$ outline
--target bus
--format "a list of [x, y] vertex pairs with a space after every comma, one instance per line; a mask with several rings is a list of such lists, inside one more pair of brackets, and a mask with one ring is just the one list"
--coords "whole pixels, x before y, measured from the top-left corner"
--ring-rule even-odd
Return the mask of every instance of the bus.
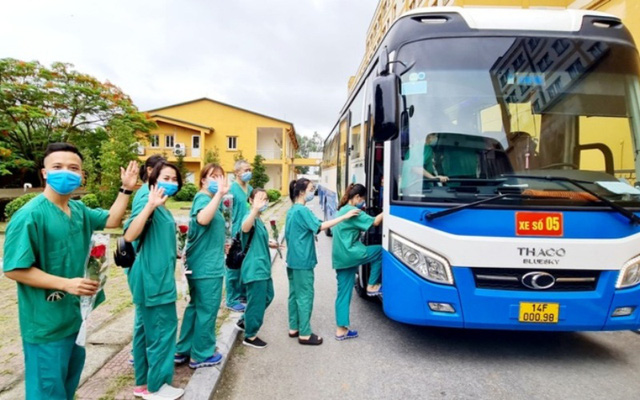
[[[407, 12], [393, 23], [350, 95], [325, 143], [319, 189], [324, 218], [331, 219], [349, 182], [364, 183], [368, 190], [366, 209], [369, 214], [385, 213], [382, 226], [371, 229], [361, 238], [365, 243], [383, 245], [382, 307], [388, 318], [409, 324], [465, 328], [568, 331], [633, 330], [640, 328], [640, 192], [635, 181], [640, 165], [640, 87], [638, 54], [631, 35], [618, 17], [594, 11], [434, 7]], [[359, 266], [355, 290], [361, 295], [366, 289], [368, 265]]]

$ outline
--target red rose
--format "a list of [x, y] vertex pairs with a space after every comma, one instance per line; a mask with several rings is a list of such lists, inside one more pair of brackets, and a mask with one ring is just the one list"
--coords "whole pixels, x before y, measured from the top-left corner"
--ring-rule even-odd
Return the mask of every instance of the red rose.
[[101, 245], [94, 246], [91, 250], [90, 255], [91, 257], [96, 258], [101, 258], [105, 256], [106, 252], [106, 246], [101, 244]]
[[177, 228], [179, 228], [179, 232], [183, 234], [186, 234], [188, 231], [188, 226], [186, 225], [181, 225]]
[[229, 199], [225, 199], [223, 202], [224, 206], [228, 208], [230, 205], [230, 201]]
[[270, 220], [270, 224], [272, 227], [276, 227], [276, 220]]

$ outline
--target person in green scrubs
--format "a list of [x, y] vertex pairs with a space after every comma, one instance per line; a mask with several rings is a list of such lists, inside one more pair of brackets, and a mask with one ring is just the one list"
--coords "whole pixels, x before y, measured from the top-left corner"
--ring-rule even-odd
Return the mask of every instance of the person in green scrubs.
[[[367, 295], [372, 296], [381, 295], [381, 263], [382, 249], [380, 245], [365, 246], [360, 240], [361, 233], [367, 231], [373, 226], [379, 226], [382, 222], [383, 213], [373, 217], [363, 212], [356, 216], [336, 226], [333, 230], [332, 264], [336, 271], [337, 283], [337, 295], [335, 306], [337, 328], [335, 337], [338, 341], [357, 337], [358, 333], [354, 330], [349, 330], [349, 308], [357, 270], [360, 265], [370, 264], [370, 272], [367, 289]], [[341, 200], [337, 217], [342, 216], [355, 209], [362, 209], [365, 204], [367, 193], [365, 186], [358, 184], [350, 184]]]
[[[126, 170], [121, 169], [122, 186], [119, 195], [109, 211], [88, 208], [81, 201], [71, 200], [72, 193], [81, 185], [83, 156], [75, 147], [67, 143], [52, 143], [46, 148], [42, 173], [46, 183], [45, 191], [31, 200], [13, 215], [7, 227], [4, 248], [4, 275], [18, 283], [18, 310], [25, 361], [26, 399], [69, 400], [74, 398], [85, 360], [85, 349], [75, 343], [82, 321], [78, 296], [92, 296], [98, 291], [99, 283], [85, 278], [85, 264], [91, 245], [91, 237], [94, 231], [119, 227], [128, 205], [130, 195], [136, 184], [138, 167], [136, 162], [130, 162]], [[98, 302], [104, 301], [104, 295], [98, 295]]]
[[222, 215], [221, 206], [222, 198], [229, 190], [224, 171], [218, 164], [207, 164], [202, 170], [200, 176], [200, 190], [195, 196], [191, 210], [186, 252], [186, 256], [190, 301], [184, 313], [175, 359], [176, 364], [186, 362], [188, 356], [192, 357], [188, 366], [195, 368], [214, 366], [222, 362], [222, 355], [216, 351], [216, 320], [221, 301], [223, 280], [225, 273], [225, 221]]
[[128, 274], [128, 280], [137, 314], [142, 320], [143, 341], [137, 342], [133, 350], [134, 360], [135, 380], [139, 394], [146, 399], [176, 399], [182, 396], [183, 390], [171, 386], [174, 371], [173, 367], [177, 328], [175, 270], [177, 253], [176, 234], [176, 226], [171, 212], [164, 206], [168, 198], [178, 192], [182, 185], [182, 179], [176, 166], [163, 161], [154, 167], [149, 177], [149, 193], [142, 195], [139, 202], [132, 210], [131, 216], [125, 225], [124, 239], [140, 248], [135, 261]]
[[[246, 160], [240, 160], [235, 163], [235, 181], [231, 184], [230, 191], [233, 197], [232, 216], [232, 232], [233, 238], [241, 230], [241, 226], [245, 216], [249, 213], [248, 198], [253, 189], [249, 182], [252, 177], [251, 165]], [[227, 268], [225, 277], [226, 297], [226, 307], [232, 311], [239, 312], [243, 312], [245, 308], [241, 301], [246, 301], [246, 290], [241, 281], [241, 273], [239, 269], [231, 269]]]
[[289, 287], [288, 309], [289, 315], [289, 337], [298, 337], [298, 343], [305, 345], [322, 345], [323, 339], [312, 332], [310, 322], [314, 298], [314, 269], [317, 263], [315, 243], [316, 236], [320, 231], [331, 228], [343, 221], [360, 214], [360, 209], [354, 209], [341, 216], [330, 221], [323, 222], [315, 216], [311, 210], [306, 207], [306, 203], [314, 199], [315, 187], [309, 179], [301, 178], [290, 183], [289, 192], [293, 205], [287, 213], [285, 225], [285, 237], [288, 249], [286, 258]]
[[416, 143], [406, 151], [402, 165], [401, 188], [403, 196], [412, 195], [422, 195], [423, 187], [431, 187], [431, 183], [424, 183], [423, 179], [438, 179], [443, 183], [447, 182], [449, 178], [446, 176], [441, 176], [436, 173], [434, 162], [434, 154], [433, 147], [437, 140], [437, 134], [430, 134], [425, 139], [425, 143]]
[[[149, 176], [153, 169], [158, 163], [167, 161], [166, 158], [161, 155], [156, 154], [149, 157], [141, 167], [140, 166], [139, 176], [143, 184], [135, 193], [132, 205], [132, 208], [139, 207], [141, 201], [146, 202], [149, 191], [148, 180]], [[141, 316], [135, 314], [134, 318], [133, 341], [133, 347], [140, 346], [144, 341], [144, 334]], [[133, 354], [133, 350], [132, 348], [129, 361], [130, 365], [134, 363]], [[137, 388], [133, 390], [137, 396], [139, 392], [143, 391], [147, 388]], [[124, 269], [125, 274], [128, 274], [128, 269]]]
[[270, 242], [268, 232], [260, 217], [268, 206], [268, 199], [265, 189], [257, 188], [251, 192], [250, 199], [251, 208], [249, 214], [245, 216], [241, 226], [241, 241], [243, 249], [247, 249], [245, 258], [240, 269], [242, 282], [247, 288], [247, 303], [243, 323], [245, 332], [243, 344], [255, 348], [263, 348], [268, 345], [256, 335], [262, 326], [266, 309], [270, 304], [274, 296], [273, 282], [271, 278], [271, 260], [269, 248], [278, 248], [278, 244], [274, 241]]

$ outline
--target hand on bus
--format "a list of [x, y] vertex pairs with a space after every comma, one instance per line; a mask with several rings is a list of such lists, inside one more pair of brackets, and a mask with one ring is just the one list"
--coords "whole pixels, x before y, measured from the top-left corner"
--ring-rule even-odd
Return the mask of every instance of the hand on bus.
[[441, 183], [447, 183], [445, 182], [449, 181], [449, 177], [445, 176], [439, 176], [439, 175], [434, 178], [439, 179]]

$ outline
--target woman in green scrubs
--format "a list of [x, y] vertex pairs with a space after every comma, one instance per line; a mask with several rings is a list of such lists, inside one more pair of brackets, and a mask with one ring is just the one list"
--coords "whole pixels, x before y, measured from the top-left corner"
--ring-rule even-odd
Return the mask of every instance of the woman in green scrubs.
[[[90, 296], [96, 294], [100, 283], [85, 278], [85, 263], [89, 254], [92, 232], [120, 226], [133, 189], [137, 181], [137, 163], [131, 162], [126, 170], [121, 170], [122, 186], [119, 195], [109, 211], [87, 208], [81, 201], [71, 200], [72, 193], [82, 184], [82, 155], [75, 147], [67, 143], [52, 143], [47, 148], [44, 155], [42, 174], [47, 183], [42, 194], [32, 199], [13, 215], [7, 227], [4, 245], [4, 258], [3, 269], [6, 277], [17, 282], [18, 290], [18, 311], [25, 361], [25, 373], [26, 399], [70, 400], [74, 398], [85, 361], [85, 348], [75, 344], [82, 321], [79, 296]], [[97, 298], [97, 304], [105, 299], [102, 291]]]
[[[229, 193], [233, 196], [232, 217], [232, 232], [233, 238], [239, 232], [245, 216], [249, 213], [248, 198], [253, 189], [249, 182], [252, 177], [251, 165], [246, 160], [239, 160], [234, 164], [235, 180], [231, 185]], [[226, 297], [226, 305], [229, 310], [236, 312], [243, 312], [245, 308], [241, 301], [246, 301], [245, 297], [245, 288], [241, 281], [241, 273], [239, 269], [231, 269], [227, 268], [225, 277]]]
[[271, 260], [269, 248], [277, 248], [278, 244], [274, 241], [270, 242], [267, 230], [259, 216], [268, 208], [268, 201], [266, 191], [260, 188], [256, 188], [252, 192], [249, 199], [251, 206], [250, 212], [245, 218], [241, 226], [241, 240], [243, 249], [247, 249], [245, 258], [240, 269], [242, 282], [247, 287], [247, 304], [244, 316], [244, 326], [245, 332], [243, 344], [255, 348], [263, 348], [268, 345], [257, 336], [258, 332], [262, 325], [266, 309], [270, 304], [274, 296], [273, 283], [271, 277]]
[[323, 339], [312, 333], [310, 322], [314, 297], [314, 269], [317, 263], [315, 243], [315, 237], [320, 231], [331, 228], [343, 221], [360, 214], [360, 209], [353, 209], [341, 216], [330, 221], [323, 222], [315, 216], [311, 210], [306, 207], [306, 203], [314, 199], [315, 188], [309, 179], [301, 178], [290, 183], [289, 193], [293, 205], [287, 213], [285, 227], [285, 237], [288, 249], [286, 262], [289, 287], [288, 309], [289, 313], [289, 336], [293, 338], [298, 337], [298, 343], [305, 345], [322, 345]]
[[[333, 229], [333, 240], [332, 259], [333, 267], [336, 271], [337, 281], [338, 286], [335, 307], [337, 327], [335, 339], [340, 340], [355, 338], [359, 335], [356, 330], [349, 330], [349, 308], [357, 270], [360, 265], [370, 264], [370, 274], [367, 289], [367, 295], [372, 296], [381, 295], [381, 261], [382, 249], [380, 245], [365, 246], [360, 240], [361, 233], [367, 231], [373, 226], [379, 226], [382, 222], [382, 212], [374, 218], [363, 212], [354, 217], [340, 224]], [[355, 209], [360, 209], [364, 207], [367, 194], [365, 186], [358, 184], [350, 184], [341, 200], [337, 217], [342, 216]]]
[[[161, 162], [167, 162], [166, 158], [161, 155], [156, 154], [149, 157], [141, 167], [140, 166], [139, 176], [143, 184], [135, 193], [132, 205], [132, 209], [142, 206], [146, 203], [149, 190], [148, 182], [149, 176], [156, 165]], [[144, 331], [142, 328], [142, 317], [136, 314], [134, 317], [133, 342], [133, 348], [144, 343]], [[134, 396], [138, 394], [147, 388], [136, 388], [134, 391]], [[130, 365], [134, 363], [133, 354], [133, 349], [129, 361]], [[124, 269], [125, 274], [128, 274], [128, 269]]]
[[221, 206], [222, 197], [229, 191], [224, 171], [218, 164], [207, 164], [202, 170], [200, 176], [200, 190], [194, 198], [191, 210], [186, 252], [186, 260], [190, 298], [190, 302], [185, 310], [177, 346], [176, 363], [184, 363], [190, 355], [189, 367], [194, 368], [207, 367], [219, 364], [222, 360], [222, 355], [216, 351], [216, 320], [221, 301], [223, 280], [225, 273], [225, 221], [222, 215]]
[[131, 216], [125, 225], [125, 240], [133, 243], [136, 248], [140, 240], [140, 250], [128, 275], [128, 281], [130, 286], [137, 315], [141, 317], [144, 340], [137, 343], [133, 350], [134, 358], [135, 382], [139, 389], [147, 388], [139, 394], [146, 398], [156, 398], [176, 399], [182, 396], [184, 390], [171, 387], [177, 330], [175, 270], [177, 252], [176, 239], [176, 226], [172, 215], [164, 206], [167, 198], [176, 194], [183, 184], [178, 168], [166, 162], [161, 162], [155, 166], [149, 177], [149, 193], [142, 195], [138, 204], [133, 208]]

